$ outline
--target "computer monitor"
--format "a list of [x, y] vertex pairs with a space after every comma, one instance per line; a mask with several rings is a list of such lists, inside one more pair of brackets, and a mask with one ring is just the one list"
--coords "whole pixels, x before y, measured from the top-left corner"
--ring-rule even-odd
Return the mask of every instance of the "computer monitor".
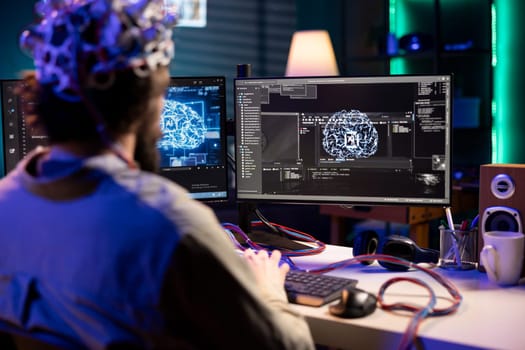
[[186, 188], [193, 198], [205, 201], [220, 201], [228, 199], [228, 180], [226, 130], [226, 110], [225, 77], [216, 76], [212, 77], [172, 77], [166, 93], [164, 108], [161, 115], [161, 128], [164, 134], [158, 143], [158, 147], [161, 157], [160, 174], [176, 182]]
[[451, 122], [452, 75], [423, 75], [417, 76], [393, 75], [392, 76], [336, 77], [238, 78], [234, 81], [234, 96], [236, 128], [236, 195], [239, 202], [279, 202], [317, 204], [343, 204], [359, 206], [376, 205], [403, 205], [408, 206], [451, 205]]
[[16, 164], [28, 153], [37, 146], [41, 145], [44, 146], [48, 144], [48, 139], [46, 133], [40, 128], [31, 127], [27, 124], [24, 115], [24, 105], [33, 103], [33, 101], [25, 100], [16, 94], [16, 89], [23, 81], [19, 79], [6, 79], [0, 81], [1, 108], [2, 128], [2, 137], [3, 141], [0, 146], [3, 147], [0, 153], [0, 163], [1, 171], [0, 175], [4, 175], [15, 168]]
[[[172, 77], [166, 93], [165, 104], [161, 118], [162, 138], [157, 145], [161, 157], [160, 174], [178, 183], [187, 189], [194, 198], [203, 201], [220, 201], [228, 199], [228, 177], [226, 145], [226, 114], [225, 77]], [[30, 127], [26, 123], [22, 106], [33, 102], [23, 100], [15, 94], [16, 86], [22, 82], [18, 79], [0, 81], [1, 88], [3, 149], [0, 153], [3, 158], [0, 163], [3, 167], [2, 176], [12, 170], [21, 159], [36, 146], [48, 144], [47, 135], [42, 130]]]

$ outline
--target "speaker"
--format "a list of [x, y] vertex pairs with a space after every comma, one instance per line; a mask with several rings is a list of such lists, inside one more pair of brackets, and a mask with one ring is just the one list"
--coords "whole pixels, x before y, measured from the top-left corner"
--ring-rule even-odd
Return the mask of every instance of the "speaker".
[[[478, 243], [478, 257], [483, 245], [483, 232], [498, 230], [501, 231], [512, 231], [523, 232], [523, 216], [525, 212], [525, 170], [525, 164], [486, 164], [480, 166], [479, 209], [479, 216]], [[522, 271], [522, 276], [525, 276], [525, 261]], [[479, 262], [479, 269], [484, 271], [483, 266]]]

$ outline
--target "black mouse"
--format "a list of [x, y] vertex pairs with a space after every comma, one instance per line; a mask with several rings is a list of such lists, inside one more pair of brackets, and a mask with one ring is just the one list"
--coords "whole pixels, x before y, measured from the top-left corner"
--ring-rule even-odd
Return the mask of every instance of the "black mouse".
[[377, 304], [377, 300], [376, 296], [361, 289], [352, 287], [352, 288], [343, 289], [340, 302], [329, 306], [329, 312], [333, 315], [345, 318], [357, 318], [367, 316], [375, 311]]

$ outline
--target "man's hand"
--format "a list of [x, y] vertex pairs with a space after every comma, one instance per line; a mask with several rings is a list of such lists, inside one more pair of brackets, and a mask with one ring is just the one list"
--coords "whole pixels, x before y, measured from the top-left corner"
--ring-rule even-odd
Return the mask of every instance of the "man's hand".
[[270, 293], [274, 296], [276, 292], [281, 297], [285, 297], [284, 286], [285, 277], [290, 269], [288, 264], [284, 263], [279, 266], [281, 255], [280, 251], [276, 250], [272, 251], [270, 257], [266, 251], [262, 251], [256, 252], [248, 248], [244, 253], [245, 258], [254, 273], [257, 283], [262, 290]]

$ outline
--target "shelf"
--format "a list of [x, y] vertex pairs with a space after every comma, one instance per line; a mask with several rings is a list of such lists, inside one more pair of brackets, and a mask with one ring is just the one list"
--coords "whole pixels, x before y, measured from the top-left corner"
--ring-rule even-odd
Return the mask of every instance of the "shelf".
[[[427, 0], [423, 1], [407, 0], [360, 0], [345, 3], [345, 18], [349, 19], [344, 25], [345, 34], [344, 41], [346, 45], [342, 65], [344, 73], [350, 75], [426, 74], [452, 74], [454, 78], [454, 89], [455, 97], [474, 97], [479, 99], [479, 127], [466, 130], [454, 130], [453, 145], [453, 165], [463, 166], [490, 163], [492, 155], [492, 115], [493, 87], [494, 83], [492, 61], [492, 0], [483, 1], [475, 0]], [[393, 33], [398, 40], [409, 33], [423, 33], [432, 37], [433, 45], [422, 52], [408, 52], [399, 48], [396, 55], [387, 55], [387, 42]]]
[[401, 53], [394, 55], [374, 55], [352, 56], [348, 58], [348, 62], [368, 62], [387, 61], [393, 59], [429, 59], [433, 60], [435, 59], [458, 58], [466, 58], [471, 59], [480, 56], [484, 56], [491, 57], [491, 51], [487, 49], [470, 49], [472, 50], [458, 51], [447, 51], [443, 50], [438, 52], [430, 51], [407, 53]]

